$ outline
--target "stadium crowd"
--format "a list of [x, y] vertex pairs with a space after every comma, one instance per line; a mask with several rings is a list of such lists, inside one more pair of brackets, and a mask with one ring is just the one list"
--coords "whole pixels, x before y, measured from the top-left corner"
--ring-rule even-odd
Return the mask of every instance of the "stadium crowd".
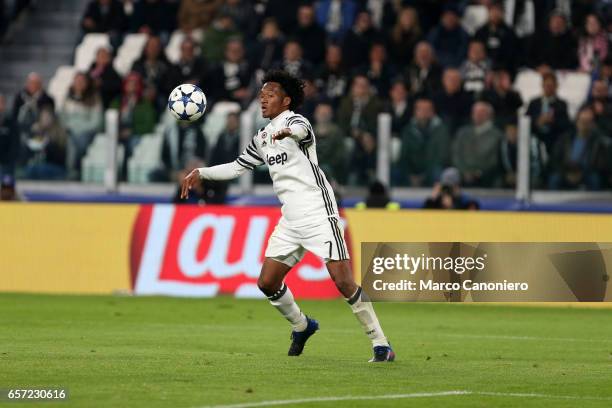
[[[15, 96], [12, 111], [0, 97], [0, 172], [36, 179], [78, 179], [81, 160], [94, 135], [103, 129], [103, 110], [114, 107], [120, 111], [119, 139], [128, 156], [143, 135], [152, 132], [165, 109], [167, 96], [174, 85], [187, 82], [201, 85], [208, 98], [208, 109], [220, 101], [235, 101], [245, 109], [257, 96], [260, 78], [265, 70], [281, 68], [305, 79], [305, 101], [301, 112], [311, 120], [316, 133], [321, 167], [340, 184], [366, 185], [375, 180], [378, 113], [389, 112], [392, 117], [392, 136], [402, 142], [399, 155], [392, 168], [393, 186], [431, 186], [450, 165], [458, 170], [464, 187], [513, 188], [516, 182], [519, 109], [525, 104], [531, 121], [531, 175], [534, 188], [602, 190], [612, 186], [612, 1], [566, 0], [451, 1], [431, 0], [325, 0], [314, 1], [256, 0], [90, 0], [81, 22], [83, 33], [107, 32], [115, 49], [127, 32], [140, 32], [149, 34], [143, 53], [123, 79], [113, 68], [114, 48], [100, 47], [89, 70], [76, 75], [63, 106], [57, 107], [45, 91], [43, 79], [35, 73], [28, 74], [23, 90]], [[239, 153], [238, 116], [227, 117], [227, 128], [213, 147], [208, 145], [201, 124], [173, 124], [165, 133], [159, 171], [152, 173], [151, 181], [171, 181], [187, 167], [197, 163], [215, 164], [231, 160]], [[557, 93], [557, 72], [580, 71], [592, 76], [588, 99], [572, 119], [566, 102]], [[524, 68], [536, 69], [542, 76], [541, 96], [526, 102], [512, 86], [517, 73]], [[461, 25], [461, 14], [470, 3], [488, 7], [488, 21], [470, 36]], [[186, 33], [177, 64], [170, 63], [163, 48], [176, 28]], [[203, 29], [203, 41], [192, 34]]]

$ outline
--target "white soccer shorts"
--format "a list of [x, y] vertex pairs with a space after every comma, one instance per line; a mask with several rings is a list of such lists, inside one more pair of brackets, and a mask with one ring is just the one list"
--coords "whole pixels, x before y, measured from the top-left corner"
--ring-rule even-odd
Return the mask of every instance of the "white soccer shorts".
[[309, 251], [322, 258], [327, 262], [331, 260], [348, 260], [349, 256], [346, 243], [344, 237], [344, 232], [337, 217], [330, 217], [326, 219], [323, 219], [321, 223], [306, 227], [294, 228], [290, 227], [282, 217], [270, 237], [265, 254], [266, 257], [272, 258], [291, 267], [298, 263], [303, 258], [305, 251]]

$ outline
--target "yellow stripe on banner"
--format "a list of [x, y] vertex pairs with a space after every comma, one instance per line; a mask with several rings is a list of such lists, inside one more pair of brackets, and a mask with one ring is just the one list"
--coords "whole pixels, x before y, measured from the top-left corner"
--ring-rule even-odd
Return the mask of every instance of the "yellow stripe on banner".
[[139, 208], [137, 205], [61, 204], [38, 203], [0, 204], [0, 291], [56, 293], [107, 293], [130, 290], [129, 254], [132, 226]]
[[361, 242], [612, 242], [612, 215], [604, 214], [584, 214], [516, 212], [441, 211], [437, 210], [397, 211], [375, 210], [344, 210], [348, 222], [351, 240], [353, 264], [356, 279], [360, 280]]

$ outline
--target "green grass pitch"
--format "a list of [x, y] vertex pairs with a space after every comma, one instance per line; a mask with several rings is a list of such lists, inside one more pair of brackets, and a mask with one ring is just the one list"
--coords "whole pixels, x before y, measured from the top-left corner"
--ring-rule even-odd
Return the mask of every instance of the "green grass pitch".
[[[264, 300], [238, 300], [226, 296], [213, 299], [188, 299], [151, 297], [60, 296], [0, 294], [0, 387], [68, 387], [70, 401], [42, 404], [47, 407], [164, 407], [193, 408], [219, 405], [268, 406], [279, 400], [302, 400], [281, 406], [352, 407], [608, 407], [612, 406], [612, 310], [593, 309], [447, 304], [376, 303], [375, 308], [398, 357], [396, 363], [368, 364], [371, 352], [369, 343], [347, 305], [341, 301], [301, 301], [302, 310], [320, 320], [321, 330], [311, 338], [302, 357], [288, 358], [289, 324]], [[36, 406], [40, 403], [0, 403], [0, 407]]]

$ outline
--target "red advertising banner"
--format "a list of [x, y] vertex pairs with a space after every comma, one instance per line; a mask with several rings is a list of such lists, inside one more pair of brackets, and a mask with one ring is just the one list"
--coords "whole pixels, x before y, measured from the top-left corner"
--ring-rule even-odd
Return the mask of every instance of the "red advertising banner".
[[[207, 297], [222, 294], [232, 294], [238, 297], [262, 297], [256, 283], [261, 269], [268, 240], [281, 215], [279, 208], [237, 207], [152, 205], [140, 207], [133, 229], [130, 256], [130, 268], [134, 293], [141, 295], [162, 295]], [[307, 252], [303, 260], [287, 275], [286, 282], [297, 298], [314, 298], [321, 299], [338, 297], [339, 294], [328, 273], [323, 260]]]

